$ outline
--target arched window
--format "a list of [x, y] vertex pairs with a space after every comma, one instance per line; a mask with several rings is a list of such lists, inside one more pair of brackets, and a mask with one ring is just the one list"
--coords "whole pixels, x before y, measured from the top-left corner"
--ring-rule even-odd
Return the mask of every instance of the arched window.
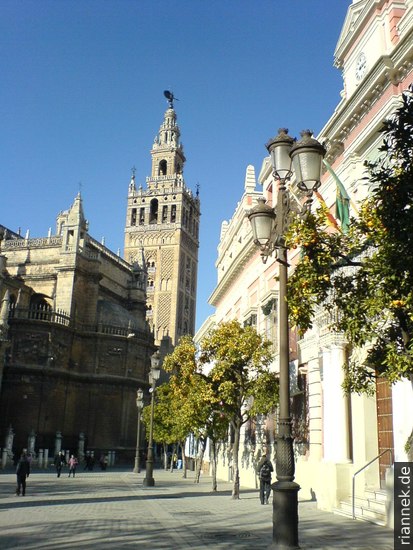
[[157, 223], [158, 217], [158, 200], [153, 198], [150, 204], [150, 213], [149, 222], [150, 224], [154, 224]]
[[172, 205], [171, 210], [171, 223], [175, 223], [176, 219], [176, 205]]
[[145, 219], [145, 210], [144, 208], [140, 208], [139, 220], [139, 224], [142, 225], [144, 225]]
[[136, 225], [136, 221], [137, 209], [135, 208], [134, 207], [131, 211], [131, 223], [130, 221], [131, 226], [135, 226]]
[[158, 176], [159, 175], [166, 175], [167, 173], [167, 161], [165, 160], [161, 160], [159, 164]]

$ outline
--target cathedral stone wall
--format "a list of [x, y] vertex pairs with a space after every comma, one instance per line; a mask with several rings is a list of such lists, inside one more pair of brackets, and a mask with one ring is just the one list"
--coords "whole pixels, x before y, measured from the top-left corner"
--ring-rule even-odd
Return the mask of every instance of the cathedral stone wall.
[[62, 447], [76, 453], [80, 433], [86, 436], [86, 449], [98, 451], [116, 450], [119, 458], [134, 457], [136, 445], [136, 389], [147, 389], [151, 355], [155, 350], [153, 336], [146, 320], [146, 273], [140, 265], [131, 266], [87, 234], [80, 195], [72, 208], [59, 216], [58, 229], [62, 235], [41, 239], [5, 239], [1, 242], [0, 267], [0, 340], [1, 364], [5, 366], [0, 373], [0, 446], [12, 426], [14, 433], [14, 452], [28, 446], [28, 434], [36, 433], [36, 449], [47, 448], [53, 453], [57, 433], [62, 433]]

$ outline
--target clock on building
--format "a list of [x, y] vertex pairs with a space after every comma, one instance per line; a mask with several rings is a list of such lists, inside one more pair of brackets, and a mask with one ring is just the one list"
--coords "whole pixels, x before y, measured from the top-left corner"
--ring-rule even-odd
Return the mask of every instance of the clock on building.
[[360, 53], [356, 63], [355, 74], [357, 80], [360, 81], [363, 77], [366, 71], [367, 67], [367, 62], [366, 57], [364, 53]]

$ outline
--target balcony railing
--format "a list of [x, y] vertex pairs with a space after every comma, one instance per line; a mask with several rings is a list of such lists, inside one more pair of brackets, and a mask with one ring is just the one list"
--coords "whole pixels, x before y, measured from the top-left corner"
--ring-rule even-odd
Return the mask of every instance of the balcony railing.
[[70, 327], [80, 332], [92, 332], [102, 334], [132, 338], [148, 339], [150, 333], [142, 330], [130, 325], [126, 326], [121, 326], [103, 323], [91, 324], [85, 324], [76, 322], [68, 315], [62, 311], [54, 311], [44, 306], [30, 308], [25, 308], [15, 307], [10, 310], [9, 320], [25, 320], [37, 323], [49, 323], [62, 326]]
[[64, 312], [59, 310], [55, 311], [45, 306], [40, 306], [38, 307], [27, 308], [15, 307], [11, 308], [9, 316], [10, 319], [20, 319], [47, 322], [66, 326], [70, 326], [70, 316]]

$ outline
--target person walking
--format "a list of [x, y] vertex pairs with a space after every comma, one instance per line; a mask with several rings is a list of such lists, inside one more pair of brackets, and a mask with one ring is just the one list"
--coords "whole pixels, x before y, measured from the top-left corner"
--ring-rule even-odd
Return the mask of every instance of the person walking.
[[260, 483], [260, 498], [261, 504], [268, 504], [270, 494], [271, 490], [271, 480], [273, 470], [273, 465], [265, 453], [260, 460], [257, 467]]
[[30, 471], [30, 462], [25, 451], [23, 451], [19, 460], [17, 463], [16, 471], [17, 481], [16, 495], [19, 496], [20, 492], [25, 497], [26, 487], [26, 478], [29, 477]]
[[61, 471], [64, 465], [66, 465], [66, 460], [64, 455], [62, 451], [59, 451], [58, 455], [55, 457], [54, 464], [56, 468], [57, 476], [59, 478], [61, 474]]
[[74, 479], [75, 475], [76, 469], [78, 462], [77, 458], [72, 454], [69, 459], [68, 466], [69, 464], [69, 473], [68, 477], [72, 476], [70, 475], [72, 474]]

